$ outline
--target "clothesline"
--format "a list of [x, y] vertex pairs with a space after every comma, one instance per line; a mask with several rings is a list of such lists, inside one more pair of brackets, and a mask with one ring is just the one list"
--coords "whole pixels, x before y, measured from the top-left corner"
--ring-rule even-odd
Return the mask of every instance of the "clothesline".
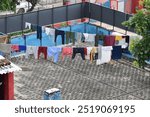
[[68, 57], [69, 55], [70, 59], [75, 59], [76, 55], [76, 54], [80, 54], [83, 61], [84, 60], [90, 60], [92, 63], [95, 60], [98, 66], [99, 65], [105, 63], [107, 63], [111, 61], [111, 59], [112, 59], [116, 60], [121, 59], [122, 53], [122, 51], [121, 46], [107, 46], [89, 47], [66, 47], [62, 46], [56, 47], [51, 47], [33, 46], [25, 46], [17, 45], [7, 44], [3, 44], [3, 47], [8, 49], [6, 50], [11, 52], [10, 53], [16, 52], [15, 53], [19, 52], [23, 52], [25, 57], [26, 58], [27, 58], [31, 55], [35, 55], [34, 56], [35, 59], [39, 59], [41, 54], [45, 55], [44, 56], [44, 59], [47, 60], [47, 59], [52, 57], [53, 58], [53, 62], [57, 63], [60, 55], [63, 61], [67, 55]]
[[[71, 44], [72, 42], [74, 46], [75, 42], [79, 41], [86, 42], [92, 42], [94, 43], [95, 41], [95, 46], [98, 46], [98, 41], [101, 40], [107, 40], [105, 41], [107, 46], [113, 46], [115, 42], [115, 41], [119, 41], [123, 39], [124, 38], [129, 38], [129, 36], [122, 36], [106, 35], [92, 34], [84, 33], [72, 32], [68, 31], [64, 31], [57, 29], [55, 29], [50, 27], [42, 26], [38, 26], [42, 29], [39, 30], [43, 32], [39, 32], [37, 29], [37, 37], [38, 39], [38, 35], [42, 35], [38, 33], [40, 33], [44, 32], [48, 35], [51, 36], [51, 37], [54, 43], [55, 41], [55, 44], [57, 40], [57, 36], [60, 35], [62, 38], [62, 44], [67, 44], [71, 42]], [[26, 26], [24, 27], [28, 28], [28, 26], [31, 30], [32, 28], [34, 29], [35, 29], [34, 26], [35, 28], [35, 24], [32, 25], [31, 23], [27, 23], [25, 24]], [[66, 39], [65, 41], [65, 37], [66, 35]]]
[[[82, 59], [85, 60], [87, 60], [86, 59], [91, 61], [96, 60], [97, 65], [105, 63], [107, 63], [112, 59], [116, 60], [121, 59], [122, 53], [123, 51], [127, 51], [130, 43], [130, 37], [128, 36], [101, 35], [84, 33], [78, 33], [66, 31], [62, 31], [60, 30], [47, 27], [43, 26], [44, 27], [32, 25], [31, 23], [26, 23], [26, 27], [30, 28], [34, 28], [38, 32], [42, 33], [42, 31], [45, 31], [46, 34], [52, 36], [55, 43], [56, 43], [57, 37], [59, 35], [63, 36], [62, 37], [62, 46], [47, 47], [41, 46], [28, 46], [13, 44], [4, 44], [0, 45], [0, 50], [3, 50], [4, 53], [10, 53], [13, 55], [15, 55], [20, 52], [25, 54], [25, 57], [28, 58], [30, 54], [33, 54], [35, 58], [35, 59], [39, 59], [41, 53], [45, 54], [44, 55], [44, 59], [46, 59], [49, 57], [53, 57], [55, 63], [56, 61], [57, 63], [60, 53], [62, 57], [62, 60], [64, 60], [65, 56], [69, 56], [72, 59], [74, 59], [77, 53], [81, 54]], [[88, 42], [93, 43], [93, 47], [75, 47], [75, 45], [76, 41], [78, 43], [84, 43]], [[73, 43], [73, 47], [63, 47], [65, 46], [69, 46], [67, 45], [71, 43]], [[43, 37], [39, 34], [36, 35], [40, 38]], [[66, 35], [66, 39], [65, 41], [65, 37]], [[75, 36], [76, 34], [76, 38]]]

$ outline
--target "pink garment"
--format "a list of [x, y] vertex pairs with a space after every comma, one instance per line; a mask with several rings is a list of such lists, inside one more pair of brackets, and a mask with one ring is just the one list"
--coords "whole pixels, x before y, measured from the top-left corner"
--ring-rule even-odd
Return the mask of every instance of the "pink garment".
[[15, 52], [13, 51], [19, 51], [19, 46], [17, 45], [12, 45], [11, 47], [11, 51]]
[[65, 56], [70, 56], [72, 58], [73, 49], [70, 47], [66, 47], [62, 48], [62, 59], [63, 61]]

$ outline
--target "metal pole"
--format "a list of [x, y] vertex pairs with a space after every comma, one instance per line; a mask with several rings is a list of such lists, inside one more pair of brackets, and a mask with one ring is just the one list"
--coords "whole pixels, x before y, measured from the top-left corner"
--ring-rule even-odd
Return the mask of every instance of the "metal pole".
[[54, 13], [54, 8], [52, 4], [52, 26], [54, 29], [54, 17], [53, 19]]
[[24, 25], [23, 18], [23, 12], [21, 15], [21, 24], [22, 36], [24, 32], [23, 31], [23, 23]]
[[116, 12], [117, 11], [113, 10], [113, 31], [115, 27], [115, 18], [116, 20], [115, 16]]
[[66, 7], [66, 17], [67, 27], [68, 25], [68, 4]]
[[[127, 35], [128, 27], [126, 27], [125, 31], [125, 35]], [[129, 15], [125, 14], [125, 21], [127, 21], [127, 16]]]
[[89, 1], [89, 21], [90, 23], [91, 15], [91, 3]]
[[84, 33], [86, 33], [87, 32], [86, 27], [86, 23], [84, 23]]
[[[38, 7], [37, 14], [37, 24], [39, 27], [39, 9]], [[40, 45], [42, 46], [42, 38], [40, 41]]]
[[81, 20], [82, 22], [83, 14], [83, 3], [81, 3]]
[[6, 13], [5, 20], [5, 34], [7, 34], [7, 15]]
[[102, 6], [100, 6], [101, 10], [101, 17], [100, 26], [102, 26], [103, 18], [103, 11], [102, 13], [103, 9]]
[[38, 7], [37, 14], [37, 25], [39, 25], [39, 9]]

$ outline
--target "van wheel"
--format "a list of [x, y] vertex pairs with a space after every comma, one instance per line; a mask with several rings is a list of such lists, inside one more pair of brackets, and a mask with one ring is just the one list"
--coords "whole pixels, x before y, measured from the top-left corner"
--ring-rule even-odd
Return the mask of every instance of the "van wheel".
[[23, 8], [22, 8], [18, 10], [17, 14], [20, 14], [25, 13], [25, 9]]

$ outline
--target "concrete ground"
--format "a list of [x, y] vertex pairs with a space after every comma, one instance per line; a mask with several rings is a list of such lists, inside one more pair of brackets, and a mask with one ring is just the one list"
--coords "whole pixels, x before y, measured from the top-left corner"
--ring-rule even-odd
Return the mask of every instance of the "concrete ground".
[[55, 64], [49, 60], [43, 60], [42, 57], [39, 61], [32, 58], [20, 60], [20, 58], [12, 61], [24, 70], [15, 73], [15, 99], [20, 100], [32, 100], [43, 99], [43, 91], [47, 89], [54, 88], [59, 88], [61, 91], [63, 101], [64, 100], [150, 100], [150, 72], [145, 71], [135, 68], [123, 63], [122, 60], [115, 62], [98, 66], [96, 66], [95, 62], [91, 63], [87, 60], [83, 61], [80, 56], [75, 56], [77, 57], [73, 60], [67, 57], [63, 62], [60, 57], [58, 64]]

